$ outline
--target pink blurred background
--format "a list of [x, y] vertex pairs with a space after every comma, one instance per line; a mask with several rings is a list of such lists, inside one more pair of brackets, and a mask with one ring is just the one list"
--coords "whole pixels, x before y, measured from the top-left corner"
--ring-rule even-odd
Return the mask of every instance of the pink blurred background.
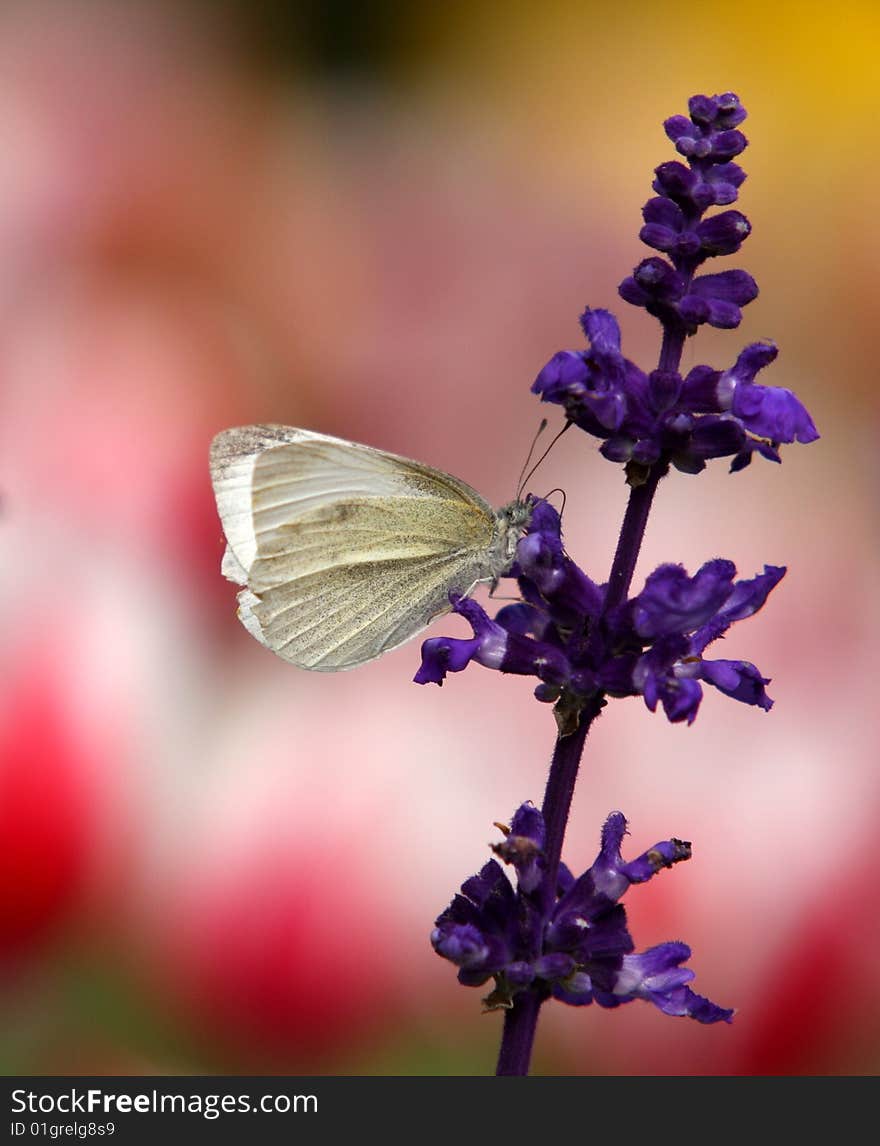
[[[742, 205], [755, 230], [739, 259], [763, 288], [738, 332], [700, 334], [686, 363], [730, 364], [744, 342], [772, 336], [782, 349], [768, 382], [795, 388], [814, 414], [823, 440], [730, 478], [722, 461], [698, 480], [675, 474], [661, 489], [635, 583], [660, 561], [732, 557], [745, 577], [774, 562], [790, 570], [763, 614], [732, 631], [725, 654], [753, 659], [772, 680], [770, 715], [709, 694], [693, 728], [671, 727], [636, 701], [613, 703], [590, 737], [565, 852], [574, 869], [593, 860], [603, 817], [617, 807], [630, 818], [630, 855], [671, 834], [694, 841], [694, 859], [627, 898], [637, 947], [679, 937], [692, 945], [697, 990], [738, 1011], [733, 1028], [704, 1028], [637, 1003], [616, 1012], [546, 1007], [533, 1066], [538, 1074], [874, 1074], [880, 1064], [880, 980], [873, 850], [880, 800], [875, 662], [878, 625], [876, 279], [880, 234], [875, 220], [878, 10], [870, 3], [821, 8], [744, 1], [734, 20], [685, 4], [483, 3], [424, 6], [311, 4], [7, 3], [0, 10], [0, 807], [0, 1068], [6, 1073], [179, 1073], [451, 1074], [492, 1072], [500, 1027], [427, 943], [432, 922], [522, 799], [540, 800], [555, 729], [549, 708], [530, 701], [531, 683], [472, 668], [440, 690], [412, 685], [418, 641], [350, 674], [302, 674], [260, 648], [237, 623], [207, 471], [207, 444], [221, 427], [263, 420], [306, 426], [409, 455], [462, 476], [498, 505], [509, 498], [541, 412], [527, 387], [554, 350], [581, 345], [576, 316], [587, 302], [619, 313], [627, 354], [649, 367], [659, 347], [656, 323], [618, 301], [615, 285], [646, 252], [635, 239], [654, 166], [674, 155], [659, 125], [695, 92], [737, 91], [750, 112]], [[599, 580], [606, 576], [626, 496], [620, 474], [575, 432], [562, 439], [531, 487], [565, 486], [567, 548]]]

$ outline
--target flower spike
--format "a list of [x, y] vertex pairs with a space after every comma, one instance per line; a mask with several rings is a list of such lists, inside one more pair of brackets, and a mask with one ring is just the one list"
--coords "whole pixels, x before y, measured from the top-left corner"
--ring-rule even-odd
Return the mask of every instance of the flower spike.
[[462, 985], [480, 986], [494, 979], [494, 988], [484, 1000], [485, 1009], [509, 1008], [524, 991], [579, 1007], [593, 1002], [608, 1009], [642, 998], [666, 1014], [690, 1017], [701, 1023], [730, 1022], [734, 1013], [694, 993], [688, 986], [695, 972], [681, 966], [692, 954], [683, 943], [664, 943], [636, 955], [620, 899], [632, 884], [645, 883], [661, 871], [691, 857], [691, 844], [675, 839], [662, 841], [627, 864], [619, 849], [626, 831], [626, 820], [620, 812], [611, 813], [603, 827], [601, 849], [593, 865], [576, 880], [563, 864], [549, 917], [539, 909], [534, 898], [545, 830], [542, 814], [528, 801], [516, 811], [504, 842], [492, 849], [515, 868], [518, 886], [514, 889], [500, 865], [493, 859], [465, 883], [448, 908], [437, 919], [430, 939], [436, 952], [457, 966]]

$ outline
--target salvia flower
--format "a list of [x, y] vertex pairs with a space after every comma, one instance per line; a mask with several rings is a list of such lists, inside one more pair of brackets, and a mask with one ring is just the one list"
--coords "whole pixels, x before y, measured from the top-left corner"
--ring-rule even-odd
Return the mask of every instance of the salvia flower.
[[431, 938], [435, 951], [457, 965], [460, 983], [479, 987], [494, 979], [494, 988], [484, 1000], [486, 1009], [509, 1008], [518, 994], [532, 991], [543, 1001], [551, 996], [571, 1005], [597, 1004], [610, 1009], [639, 998], [652, 1003], [666, 1014], [690, 1017], [702, 1023], [730, 1022], [733, 1013], [694, 993], [688, 985], [695, 973], [682, 965], [690, 958], [690, 949], [681, 942], [663, 943], [636, 955], [620, 899], [632, 884], [647, 882], [659, 871], [691, 857], [691, 844], [674, 838], [660, 842], [634, 860], [625, 863], [620, 850], [627, 824], [621, 812], [612, 813], [603, 826], [600, 851], [593, 865], [577, 879], [563, 863], [559, 866], [555, 896], [548, 910], [541, 897], [545, 827], [541, 812], [526, 802], [515, 813], [509, 828], [499, 825], [506, 838], [492, 850], [516, 870], [516, 889], [494, 858], [464, 884], [447, 909], [437, 918]]
[[746, 346], [730, 369], [720, 371], [706, 365], [695, 366], [683, 377], [678, 371], [657, 369], [648, 375], [622, 354], [620, 327], [610, 311], [587, 309], [580, 320], [590, 344], [588, 351], [559, 351], [540, 371], [531, 389], [545, 401], [561, 405], [569, 421], [604, 441], [599, 451], [610, 461], [650, 466], [666, 457], [680, 472], [699, 473], [713, 457], [732, 457], [731, 469], [743, 469], [754, 451], [778, 463], [781, 443], [812, 443], [819, 435], [807, 410], [791, 390], [756, 384], [756, 374], [776, 358], [776, 345], [764, 341]]
[[661, 367], [647, 373], [622, 355], [620, 329], [615, 317], [606, 310], [588, 308], [580, 318], [589, 349], [557, 352], [539, 372], [531, 389], [544, 401], [561, 405], [570, 421], [603, 441], [601, 452], [608, 460], [629, 465], [631, 481], [638, 470], [665, 461], [686, 473], [700, 473], [710, 458], [731, 457], [734, 472], [748, 464], [754, 451], [778, 463], [780, 444], [814, 442], [819, 434], [806, 408], [790, 390], [754, 384], [755, 374], [775, 359], [778, 349], [770, 342], [752, 343], [743, 350], [732, 369], [721, 371], [700, 364], [683, 376], [678, 369], [682, 342], [703, 324], [732, 329], [740, 324], [743, 308], [759, 294], [755, 280], [742, 268], [696, 274], [707, 260], [736, 253], [752, 230], [747, 217], [735, 208], [704, 217], [707, 209], [734, 203], [745, 174], [733, 160], [748, 144], [738, 127], [747, 114], [734, 94], [694, 97], [689, 101], [689, 116], [673, 116], [665, 122], [666, 132], [686, 162], [670, 161], [655, 168], [654, 196], [644, 205], [640, 239], [659, 254], [643, 259], [620, 285], [620, 297], [658, 317], [675, 352], [661, 357]]
[[[663, 125], [679, 156], [654, 168], [653, 194], [643, 207], [639, 238], [650, 250], [618, 286], [620, 297], [656, 317], [663, 332], [656, 367], [648, 371], [623, 354], [619, 321], [609, 310], [587, 307], [580, 319], [587, 346], [556, 352], [535, 377], [532, 392], [563, 409], [567, 421], [600, 440], [603, 457], [624, 466], [631, 493], [606, 584], [593, 580], [565, 554], [557, 511], [543, 499], [529, 498], [529, 518], [507, 575], [516, 579], [520, 598], [490, 617], [481, 604], [451, 593], [450, 604], [470, 625], [470, 636], [426, 639], [416, 682], [439, 684], [474, 661], [494, 670], [536, 678], [535, 698], [553, 705], [558, 728], [542, 813], [529, 803], [519, 807], [489, 863], [467, 881], [436, 922], [431, 941], [437, 953], [454, 963], [464, 986], [495, 984], [485, 1000], [486, 1009], [507, 1008], [497, 1073], [514, 1075], [526, 1071], [540, 1006], [551, 997], [571, 1005], [615, 1007], [640, 997], [670, 1015], [685, 1015], [703, 1023], [729, 1022], [733, 1013], [692, 992], [689, 947], [672, 941], [636, 953], [620, 898], [632, 884], [648, 881], [661, 869], [691, 857], [688, 842], [665, 840], [627, 864], [620, 852], [627, 821], [616, 811], [605, 821], [599, 857], [579, 879], [561, 862], [565, 830], [586, 735], [609, 698], [636, 696], [674, 722], [694, 722], [706, 685], [741, 703], [769, 711], [768, 680], [751, 661], [711, 657], [709, 649], [735, 624], [760, 610], [787, 570], [770, 564], [751, 578], [740, 578], [732, 561], [714, 557], [692, 573], [674, 562], [658, 566], [634, 594], [632, 581], [654, 496], [671, 467], [696, 475], [714, 458], [729, 458], [732, 472], [748, 466], [754, 453], [778, 463], [782, 444], [810, 443], [819, 437], [809, 412], [791, 390], [757, 381], [779, 352], [772, 341], [751, 342], [722, 369], [703, 364], [681, 369], [685, 341], [705, 325], [735, 330], [759, 288], [747, 270], [711, 261], [738, 255], [751, 233], [751, 223], [736, 205], [745, 174], [738, 161], [748, 142], [740, 128], [747, 115], [735, 94], [692, 97], [686, 115], [671, 116]], [[499, 861], [514, 867], [513, 883]]]
[[750, 661], [705, 658], [707, 647], [725, 634], [732, 624], [757, 612], [785, 573], [784, 567], [768, 566], [752, 579], [737, 580], [734, 563], [719, 558], [707, 562], [692, 576], [679, 564], [660, 565], [647, 579], [641, 592], [603, 616], [605, 588], [594, 583], [566, 554], [561, 541], [559, 515], [547, 501], [535, 500], [528, 531], [518, 544], [515, 567], [522, 602], [504, 606], [493, 620], [475, 600], [452, 597], [452, 607], [472, 625], [472, 638], [430, 638], [422, 644], [422, 664], [414, 679], [419, 683], [442, 683], [448, 673], [461, 671], [472, 661], [505, 672], [538, 677], [537, 699], [557, 704], [557, 715], [567, 728], [590, 700], [602, 703], [605, 697], [641, 696], [652, 712], [660, 704], [670, 722], [694, 721], [706, 683], [736, 700], [767, 710], [773, 705], [764, 688], [769, 682]]
[[703, 220], [707, 208], [734, 203], [745, 174], [732, 160], [747, 147], [747, 139], [737, 128], [747, 115], [735, 94], [729, 93], [716, 97], [696, 96], [689, 101], [689, 116], [674, 116], [667, 119], [663, 127], [687, 165], [676, 161], [663, 164], [655, 170], [654, 190], [659, 193], [643, 207], [642, 242], [667, 256], [646, 258], [620, 286], [620, 295], [631, 304], [643, 307], [666, 324], [682, 326], [690, 334], [702, 323], [724, 328], [737, 327], [741, 320], [741, 308], [756, 297], [759, 289], [750, 275], [740, 269], [695, 277], [695, 270], [708, 259], [737, 252], [752, 230], [746, 217], [738, 210], [728, 210]]

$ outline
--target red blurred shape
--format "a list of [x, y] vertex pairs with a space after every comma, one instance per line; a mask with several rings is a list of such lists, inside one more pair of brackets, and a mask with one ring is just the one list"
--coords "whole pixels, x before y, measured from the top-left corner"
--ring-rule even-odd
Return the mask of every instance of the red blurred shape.
[[51, 664], [48, 657], [33, 665], [6, 689], [0, 715], [0, 839], [3, 852], [0, 867], [0, 959], [4, 962], [20, 958], [57, 935], [81, 903], [87, 879], [90, 827], [89, 801], [84, 781], [84, 757], [54, 684]]
[[396, 950], [406, 949], [375, 890], [363, 884], [356, 870], [341, 858], [340, 840], [300, 841], [296, 850], [286, 843], [260, 841], [234, 871], [212, 872], [201, 888], [191, 886], [180, 903], [182, 919], [168, 922], [175, 939], [174, 976], [197, 1023], [226, 1041], [228, 1050], [250, 1063], [270, 1060], [318, 1064], [334, 1054], [351, 1051], [361, 1039], [375, 1035], [396, 1020], [399, 989]]
[[[764, 996], [757, 995], [751, 1005], [750, 1036], [732, 1073], [742, 1075], [779, 1076], [849, 1074], [860, 1055], [860, 1041], [870, 1037], [875, 1044], [880, 1021], [880, 993], [877, 988], [874, 960], [880, 933], [872, 858], [846, 872], [846, 889], [837, 884], [823, 888], [806, 903], [797, 923], [785, 940], [785, 952], [775, 962]], [[869, 840], [863, 850], [852, 845], [852, 853], [870, 856]]]

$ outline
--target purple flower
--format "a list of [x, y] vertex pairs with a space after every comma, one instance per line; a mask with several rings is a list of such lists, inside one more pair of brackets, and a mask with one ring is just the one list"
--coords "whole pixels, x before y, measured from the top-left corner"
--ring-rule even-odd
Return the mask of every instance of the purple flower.
[[602, 310], [586, 310], [580, 319], [591, 346], [588, 352], [563, 351], [556, 354], [541, 371], [532, 387], [533, 392], [541, 395], [542, 400], [557, 403], [578, 414], [571, 419], [591, 433], [604, 437], [619, 429], [627, 413], [627, 394], [643, 385], [643, 375], [634, 364], [625, 360], [620, 352], [620, 331], [617, 321], [610, 312]]
[[819, 436], [808, 411], [790, 390], [754, 384], [755, 374], [777, 356], [771, 342], [747, 345], [729, 371], [698, 365], [683, 378], [678, 371], [683, 341], [703, 324], [731, 330], [741, 323], [742, 308], [757, 297], [758, 287], [751, 275], [740, 269], [697, 274], [705, 261], [737, 252], [752, 230], [746, 215], [732, 208], [704, 218], [707, 208], [733, 204], [745, 175], [732, 159], [747, 146], [738, 126], [747, 115], [734, 94], [717, 96], [694, 96], [689, 102], [689, 116], [673, 116], [664, 123], [667, 134], [687, 163], [665, 162], [655, 170], [654, 190], [659, 193], [644, 205], [640, 239], [659, 253], [641, 261], [620, 285], [619, 292], [626, 302], [645, 308], [663, 324], [666, 340], [660, 367], [648, 375], [622, 354], [619, 324], [610, 311], [586, 309], [581, 321], [590, 348], [558, 352], [539, 372], [531, 388], [542, 400], [563, 406], [568, 420], [602, 440], [601, 452], [609, 460], [629, 466], [631, 477], [656, 464], [673, 465], [684, 473], [700, 473], [710, 458], [731, 457], [731, 471], [744, 469], [755, 452], [778, 463], [780, 443], [811, 442]]
[[632, 692], [642, 695], [652, 712], [660, 702], [670, 722], [694, 721], [702, 696], [701, 680], [740, 701], [768, 710], [773, 705], [763, 688], [768, 682], [749, 661], [706, 661], [702, 655], [708, 644], [724, 635], [732, 623], [759, 610], [787, 570], [783, 567], [765, 566], [764, 573], [749, 580], [734, 581], [736, 570], [730, 561], [716, 560], [705, 563], [692, 578], [680, 565], [663, 565], [650, 575], [641, 594], [631, 600], [610, 620], [613, 634], [618, 643], [631, 645], [633, 633], [648, 644], [632, 665], [630, 682], [620, 672], [621, 666], [612, 664], [608, 680], [609, 690], [619, 690], [622, 683], [631, 683]]
[[662, 841], [630, 862], [624, 862], [620, 850], [627, 824], [621, 812], [611, 813], [603, 828], [600, 852], [592, 866], [577, 879], [561, 864], [551, 907], [542, 910], [536, 893], [543, 873], [544, 822], [540, 812], [528, 802], [516, 811], [510, 828], [501, 827], [506, 839], [492, 849], [516, 870], [517, 886], [511, 884], [498, 861], [490, 860], [476, 876], [469, 878], [436, 922], [431, 938], [435, 951], [458, 966], [460, 983], [479, 987], [494, 978], [494, 988], [484, 1000], [485, 1009], [508, 1008], [522, 991], [535, 992], [542, 1001], [552, 996], [568, 1004], [615, 1007], [638, 998], [651, 1002], [666, 1014], [690, 1016], [700, 1022], [731, 1021], [732, 1011], [718, 1007], [686, 986], [695, 973], [680, 966], [690, 957], [690, 950], [682, 943], [665, 943], [636, 955], [620, 899], [632, 884], [648, 882], [659, 871], [691, 857], [691, 844], [675, 839]]
[[[660, 706], [670, 722], [694, 722], [706, 685], [739, 702], [769, 711], [768, 680], [749, 660], [711, 659], [706, 652], [735, 623], [759, 611], [786, 571], [770, 564], [754, 577], [739, 579], [733, 562], [715, 557], [690, 574], [681, 564], [662, 564], [632, 593], [633, 575], [653, 500], [670, 467], [695, 475], [713, 458], [728, 457], [732, 473], [748, 466], [754, 453], [779, 463], [782, 444], [810, 443], [819, 437], [808, 410], [790, 389], [760, 384], [756, 376], [778, 356], [775, 343], [749, 343], [726, 370], [703, 364], [681, 370], [684, 343], [704, 325], [734, 330], [759, 289], [747, 270], [706, 267], [709, 260], [737, 254], [751, 233], [751, 222], [734, 206], [746, 175], [737, 161], [748, 143], [740, 128], [747, 115], [734, 93], [690, 98], [687, 114], [669, 117], [663, 126], [679, 157], [655, 167], [652, 197], [644, 204], [640, 237], [650, 251], [619, 284], [620, 297], [659, 319], [663, 335], [656, 368], [648, 372], [624, 355], [619, 323], [611, 311], [587, 307], [580, 318], [587, 345], [554, 353], [531, 387], [541, 400], [563, 407], [567, 422], [600, 439], [603, 457], [624, 466], [631, 493], [607, 585], [594, 581], [564, 552], [558, 512], [544, 500], [530, 498], [530, 520], [506, 575], [517, 579], [519, 599], [490, 617], [481, 604], [451, 595], [451, 608], [470, 624], [470, 636], [425, 640], [416, 681], [439, 684], [474, 661], [503, 672], [536, 678], [535, 698], [553, 705], [558, 728], [543, 815], [531, 803], [519, 807], [490, 860], [438, 918], [431, 940], [437, 953], [455, 963], [463, 985], [495, 984], [484, 1005], [513, 1010], [504, 1026], [498, 1074], [522, 1073], [526, 1069], [540, 1006], [546, 999], [612, 1008], [639, 998], [665, 1012], [705, 1023], [730, 1022], [732, 1014], [691, 990], [690, 949], [678, 941], [635, 952], [621, 899], [627, 888], [690, 856], [690, 844], [670, 838], [627, 863], [619, 851], [627, 825], [620, 812], [608, 816], [596, 862], [577, 879], [561, 861], [564, 833], [585, 737], [609, 698], [640, 697], [652, 713]], [[498, 860], [513, 866], [516, 882], [511, 883]]]
[[720, 328], [735, 328], [741, 321], [741, 308], [757, 296], [757, 285], [746, 272], [737, 270], [694, 277], [695, 270], [709, 258], [736, 253], [752, 230], [748, 220], [740, 211], [728, 210], [703, 220], [702, 216], [709, 207], [734, 203], [745, 173], [731, 160], [746, 148], [747, 140], [737, 127], [747, 116], [735, 94], [711, 97], [695, 96], [689, 102], [689, 116], [673, 116], [664, 123], [667, 134], [688, 166], [677, 161], [656, 168], [654, 187], [659, 196], [648, 201], [643, 209], [644, 225], [639, 235], [645, 244], [664, 253], [671, 261], [655, 257], [643, 261], [620, 285], [620, 295], [633, 305], [644, 307], [666, 325], [692, 334], [703, 322]]
[[543, 870], [541, 860], [545, 839], [545, 827], [542, 815], [532, 803], [526, 801], [515, 812], [509, 828], [497, 823], [505, 838], [502, 843], [492, 845], [493, 852], [506, 863], [515, 867], [519, 886], [523, 892], [531, 893], [539, 886]]
[[693, 971], [679, 965], [691, 957], [689, 946], [679, 942], [669, 942], [651, 948], [640, 954], [632, 954], [624, 956], [614, 989], [610, 996], [597, 997], [596, 1001], [602, 1006], [611, 1007], [639, 998], [651, 1002], [667, 1015], [689, 1017], [701, 1023], [708, 1024], [723, 1021], [731, 1023], [734, 1011], [720, 1008], [708, 999], [693, 992], [687, 985], [696, 976]]
[[[679, 322], [691, 332], [704, 323], [723, 329], [735, 329], [742, 320], [742, 307], [757, 297], [758, 289], [754, 279], [744, 271], [734, 270], [691, 278], [656, 256], [642, 261], [620, 285], [619, 292], [624, 301], [643, 307], [662, 321]], [[704, 257], [725, 251], [700, 247]], [[690, 257], [690, 261], [699, 261], [700, 254]], [[684, 255], [677, 260], [683, 263]]]
[[[595, 350], [559, 352], [539, 373], [531, 389], [545, 401], [562, 405], [569, 420], [604, 441], [600, 451], [612, 462], [650, 465], [664, 457], [683, 473], [699, 473], [711, 457], [732, 457], [731, 469], [740, 470], [755, 452], [779, 462], [778, 445], [785, 443], [810, 443], [820, 436], [807, 410], [789, 389], [758, 385], [754, 380], [757, 373], [777, 357], [777, 348], [771, 343], [748, 344], [731, 368], [723, 372], [704, 365], [694, 367], [683, 379], [678, 372], [657, 370], [648, 376], [621, 354], [619, 325], [608, 311], [586, 311], [581, 320], [588, 337], [601, 325], [605, 342], [599, 355]], [[704, 281], [723, 277], [706, 275]]]
[[472, 661], [509, 673], [534, 676], [540, 681], [534, 693], [540, 701], [556, 703], [558, 717], [570, 723], [589, 701], [603, 702], [605, 697], [641, 696], [652, 712], [661, 704], [670, 722], [693, 721], [702, 699], [704, 682], [732, 698], [768, 711], [772, 704], [764, 689], [769, 682], [749, 661], [707, 660], [703, 654], [710, 644], [724, 635], [732, 624], [757, 612], [786, 571], [783, 567], [765, 566], [764, 572], [749, 580], [737, 580], [734, 563], [720, 558], [707, 562], [692, 576], [680, 565], [666, 564], [652, 572], [640, 593], [604, 616], [605, 588], [592, 581], [563, 551], [558, 513], [547, 502], [535, 500], [529, 529], [517, 546], [517, 561], [511, 575], [517, 575], [522, 603], [504, 606], [493, 620], [476, 601], [453, 597], [453, 611], [465, 617], [473, 631], [472, 639], [432, 638], [422, 644], [422, 662], [415, 681], [441, 684], [448, 673], [461, 671]]

